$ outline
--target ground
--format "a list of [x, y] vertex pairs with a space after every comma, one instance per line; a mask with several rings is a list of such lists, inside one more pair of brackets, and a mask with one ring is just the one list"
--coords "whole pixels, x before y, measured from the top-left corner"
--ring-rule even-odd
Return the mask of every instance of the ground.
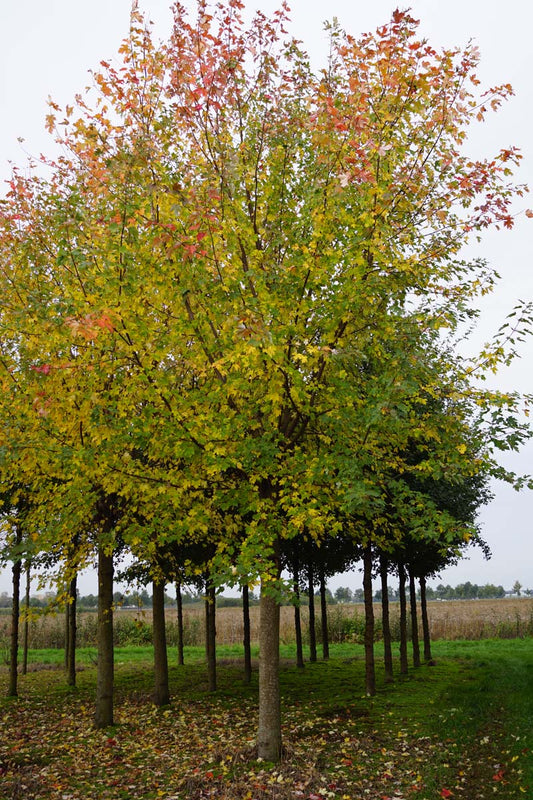
[[[375, 699], [363, 696], [363, 668], [360, 650], [338, 647], [329, 663], [308, 664], [302, 674], [291, 662], [282, 667], [284, 755], [279, 766], [258, 761], [255, 754], [256, 674], [251, 686], [244, 685], [240, 663], [228, 662], [219, 666], [219, 689], [213, 696], [206, 693], [205, 667], [200, 663], [171, 667], [172, 705], [160, 710], [150, 702], [150, 662], [119, 662], [117, 667], [116, 726], [103, 732], [93, 728], [94, 667], [80, 670], [76, 690], [67, 689], [62, 670], [37, 668], [20, 680], [20, 698], [0, 701], [0, 797], [4, 800], [166, 800], [216, 798], [223, 800], [255, 800], [301, 798], [308, 800], [395, 800], [444, 798], [474, 800], [532, 797], [529, 718], [533, 663], [533, 640], [511, 642], [442, 644], [435, 667], [424, 666], [389, 687], [382, 683]], [[524, 684], [530, 694], [522, 699], [524, 717], [516, 713], [515, 694], [508, 689]]]

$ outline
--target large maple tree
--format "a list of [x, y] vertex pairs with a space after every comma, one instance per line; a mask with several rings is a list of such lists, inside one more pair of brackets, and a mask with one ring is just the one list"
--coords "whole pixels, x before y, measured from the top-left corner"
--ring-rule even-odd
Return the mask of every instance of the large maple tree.
[[[467, 126], [512, 93], [509, 85], [479, 92], [474, 48], [438, 51], [416, 36], [417, 22], [398, 10], [387, 25], [356, 40], [332, 25], [329, 63], [316, 74], [298, 43], [286, 37], [286, 6], [269, 19], [260, 12], [245, 25], [241, 0], [229, 0], [213, 7], [200, 1], [193, 22], [178, 3], [174, 8], [174, 27], [166, 44], [156, 45], [137, 10], [116, 64], [103, 61], [91, 92], [63, 110], [52, 104], [47, 124], [63, 145], [63, 155], [49, 164], [47, 177], [14, 175], [1, 215], [1, 328], [5, 482], [21, 474], [30, 485], [42, 549], [66, 546], [85, 524], [88, 535], [80, 540], [83, 554], [99, 553], [102, 571], [112, 580], [109, 560], [119, 537], [143, 563], [155, 562], [158, 550], [170, 543], [210, 542], [219, 576], [262, 580], [259, 756], [278, 759], [281, 747], [278, 650], [279, 541], [305, 532], [317, 540], [336, 533], [342, 513], [372, 520], [385, 475], [416, 468], [402, 458], [409, 440], [432, 441], [430, 455], [415, 466], [427, 476], [495, 467], [489, 440], [476, 464], [468, 463], [464, 442], [473, 406], [498, 426], [500, 440], [516, 445], [525, 432], [507, 410], [517, 407], [518, 398], [473, 388], [473, 374], [508, 357], [500, 340], [469, 364], [443, 344], [496, 279], [484, 263], [463, 261], [460, 249], [488, 225], [512, 227], [511, 200], [524, 189], [510, 182], [520, 154], [509, 148], [484, 161], [461, 154]], [[428, 395], [454, 402], [454, 414], [419, 413]], [[99, 724], [112, 721], [109, 704]]]

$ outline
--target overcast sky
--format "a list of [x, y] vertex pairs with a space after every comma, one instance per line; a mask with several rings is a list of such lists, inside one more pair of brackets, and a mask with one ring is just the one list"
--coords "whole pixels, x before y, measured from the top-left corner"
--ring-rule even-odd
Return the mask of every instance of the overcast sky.
[[[9, 178], [9, 161], [22, 166], [29, 155], [53, 152], [53, 142], [44, 131], [47, 96], [64, 106], [90, 83], [89, 69], [97, 67], [100, 60], [113, 58], [128, 29], [130, 0], [1, 0], [0, 11], [0, 181]], [[533, 187], [533, 99], [531, 31], [533, 27], [533, 5], [527, 0], [509, 0], [504, 4], [491, 0], [415, 0], [409, 4], [412, 15], [421, 20], [421, 30], [435, 47], [462, 45], [473, 39], [480, 47], [482, 59], [479, 75], [487, 86], [511, 82], [516, 95], [499, 113], [471, 132], [468, 149], [479, 156], [488, 155], [502, 147], [518, 145], [524, 156], [519, 178]], [[533, 589], [533, 492], [517, 493], [506, 485], [495, 485], [496, 498], [480, 515], [483, 535], [493, 551], [493, 559], [487, 563], [475, 550], [459, 565], [441, 573], [441, 582], [455, 584], [468, 580], [481, 584], [489, 582], [511, 587], [515, 580]], [[532, 241], [533, 223], [521, 213], [512, 231], [488, 233], [476, 253], [496, 267], [503, 280], [493, 296], [485, 302], [477, 342], [488, 340], [518, 299], [533, 299]], [[337, 17], [342, 26], [355, 35], [387, 22], [395, 6], [408, 7], [393, 0], [358, 2], [351, 0], [292, 0], [291, 7], [291, 32], [304, 43], [315, 64], [320, 65], [328, 48], [323, 28], [323, 20]], [[524, 346], [522, 359], [493, 379], [494, 387], [533, 393], [533, 341]], [[158, 35], [165, 38], [171, 19], [168, 0], [140, 0], [139, 6], [154, 21]], [[506, 454], [504, 465], [519, 472], [533, 472], [533, 444], [528, 445], [520, 454]], [[331, 587], [340, 585], [361, 586], [360, 574], [336, 578]], [[89, 574], [81, 581], [81, 593], [96, 592], [94, 574]], [[0, 573], [0, 591], [10, 591], [10, 573]], [[280, 3], [264, 0], [259, 5], [264, 12], [274, 11]], [[533, 196], [515, 207], [518, 213], [533, 203]], [[247, 7], [252, 11], [260, 3], [248, 0]], [[193, 6], [192, 0], [181, 0], [187, 6]]]

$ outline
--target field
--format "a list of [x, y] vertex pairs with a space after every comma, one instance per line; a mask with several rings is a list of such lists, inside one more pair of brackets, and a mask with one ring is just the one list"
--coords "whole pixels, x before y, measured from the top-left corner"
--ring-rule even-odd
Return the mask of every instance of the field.
[[6, 700], [7, 672], [0, 670], [0, 797], [4, 800], [238, 800], [472, 800], [531, 798], [533, 794], [532, 726], [533, 702], [533, 638], [511, 640], [435, 642], [436, 666], [422, 666], [391, 685], [385, 685], [379, 670], [377, 697], [365, 698], [362, 646], [355, 644], [333, 645], [331, 661], [308, 664], [302, 672], [294, 667], [294, 649], [284, 644], [282, 674], [284, 753], [279, 766], [256, 760], [254, 742], [257, 708], [257, 672], [249, 686], [243, 682], [239, 646], [219, 647], [219, 690], [209, 695], [201, 648], [186, 648], [186, 666], [178, 667], [174, 648], [170, 650], [172, 705], [158, 710], [152, 704], [151, 647], [116, 649], [116, 725], [105, 731], [96, 731], [91, 724], [96, 679], [91, 650], [81, 650], [77, 689], [67, 689], [62, 669], [52, 666], [53, 656], [60, 664], [61, 650], [31, 652], [32, 671], [20, 678], [19, 699]]
[[[512, 598], [506, 599], [432, 602], [428, 604], [432, 638], [434, 641], [441, 640], [503, 638], [508, 639], [533, 635], [533, 598]], [[360, 605], [331, 605], [328, 611], [331, 642], [362, 641], [364, 607]], [[115, 641], [117, 645], [134, 644], [148, 644], [151, 640], [151, 611], [117, 609], [115, 617]], [[62, 614], [36, 616], [30, 624], [30, 648], [62, 648], [64, 640], [64, 623]], [[242, 613], [240, 609], [224, 607], [217, 610], [217, 641], [222, 645], [241, 644], [243, 636]], [[200, 647], [204, 641], [204, 609], [200, 606], [184, 606], [185, 644]], [[96, 639], [96, 612], [80, 612], [78, 622], [78, 639], [81, 646], [94, 646]], [[286, 644], [294, 643], [294, 610], [284, 606], [281, 610], [281, 641]], [[10, 620], [7, 612], [0, 617], [0, 653], [8, 648]], [[168, 608], [167, 613], [168, 640], [172, 645], [177, 643], [176, 609]], [[399, 616], [398, 603], [391, 605], [392, 635], [396, 640], [399, 636]], [[252, 641], [258, 641], [258, 607], [251, 607]], [[302, 607], [304, 638], [307, 634], [308, 610]], [[381, 606], [376, 603], [377, 635], [379, 639]]]

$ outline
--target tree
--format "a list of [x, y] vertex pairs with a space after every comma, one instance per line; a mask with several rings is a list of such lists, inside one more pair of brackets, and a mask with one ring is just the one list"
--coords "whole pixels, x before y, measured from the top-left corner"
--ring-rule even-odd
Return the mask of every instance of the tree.
[[388, 684], [394, 681], [392, 648], [392, 640], [390, 626], [389, 599], [388, 574], [388, 560], [385, 554], [381, 552], [379, 567], [381, 583], [381, 589], [380, 596], [382, 607], [382, 627], [383, 635], [384, 657], [385, 679]]
[[160, 577], [153, 580], [153, 632], [154, 654], [154, 674], [155, 684], [154, 701], [157, 706], [164, 706], [170, 704], [170, 697], [168, 673], [168, 663], [165, 620], [164, 595], [165, 583]]
[[[119, 534], [138, 560], [149, 564], [157, 546], [191, 541], [214, 546], [209, 572], [215, 580], [261, 580], [259, 757], [276, 761], [281, 753], [279, 658], [280, 543], [306, 532], [317, 542], [340, 533], [342, 517], [353, 514], [372, 527], [383, 506], [391, 473], [405, 468], [454, 475], [465, 469], [464, 408], [437, 427], [433, 411], [420, 415], [421, 396], [466, 397], [483, 409], [490, 434], [480, 459], [492, 463], [491, 441], [517, 446], [524, 431], [512, 421], [517, 398], [472, 388], [472, 370], [493, 367], [508, 357], [500, 339], [472, 365], [442, 347], [440, 360], [419, 358], [468, 316], [468, 306], [495, 278], [483, 264], [460, 259], [460, 247], [490, 224], [511, 226], [510, 201], [517, 191], [508, 178], [519, 156], [512, 148], [487, 161], [473, 161], [459, 151], [468, 123], [510, 94], [510, 87], [498, 87], [478, 102], [475, 50], [438, 52], [416, 37], [416, 21], [397, 10], [388, 24], [356, 41], [332, 25], [329, 64], [315, 76], [300, 45], [284, 39], [285, 8], [269, 20], [259, 13], [246, 28], [240, 0], [231, 0], [212, 9], [203, 1], [192, 24], [180, 4], [174, 7], [174, 25], [167, 46], [156, 48], [140, 15], [134, 10], [130, 34], [121, 48], [122, 67], [105, 62], [95, 76], [96, 95], [62, 111], [52, 104], [47, 122], [64, 146], [47, 179], [15, 173], [1, 216], [2, 366], [2, 469], [12, 481], [16, 462], [39, 498], [42, 549], [65, 544], [82, 517], [89, 518], [95, 496], [119, 497], [124, 511], [117, 526], [101, 525], [97, 536], [79, 544], [84, 558], [98, 551], [102, 588], [102, 678], [108, 679], [113, 555]], [[431, 439], [436, 445], [421, 466], [408, 464], [402, 454], [414, 428], [422, 441]], [[109, 685], [102, 683], [100, 722], [109, 724]], [[353, 535], [361, 544], [381, 526], [368, 531], [362, 523]], [[51, 479], [61, 482], [57, 496], [50, 498]], [[404, 486], [403, 506], [417, 497]]]
[[364, 576], [363, 583], [365, 603], [365, 631], [364, 635], [365, 657], [365, 683], [367, 696], [374, 696], [376, 692], [375, 667], [374, 654], [374, 633], [375, 629], [374, 618], [372, 584], [372, 571], [373, 557], [371, 540], [365, 546], [363, 552]]
[[22, 557], [17, 551], [21, 547], [23, 539], [21, 527], [20, 523], [16, 523], [15, 528], [14, 551], [12, 574], [12, 583], [13, 587], [11, 621], [10, 655], [9, 684], [7, 694], [10, 698], [18, 696], [18, 650], [19, 628], [20, 590], [20, 584]]
[[353, 593], [351, 589], [347, 587], [338, 587], [335, 591], [334, 595], [337, 602], [342, 603], [349, 603], [353, 602]]
[[175, 583], [176, 593], [177, 619], [178, 633], [178, 665], [183, 666], [184, 664], [184, 635], [183, 612], [183, 606], [182, 585], [180, 579]]

